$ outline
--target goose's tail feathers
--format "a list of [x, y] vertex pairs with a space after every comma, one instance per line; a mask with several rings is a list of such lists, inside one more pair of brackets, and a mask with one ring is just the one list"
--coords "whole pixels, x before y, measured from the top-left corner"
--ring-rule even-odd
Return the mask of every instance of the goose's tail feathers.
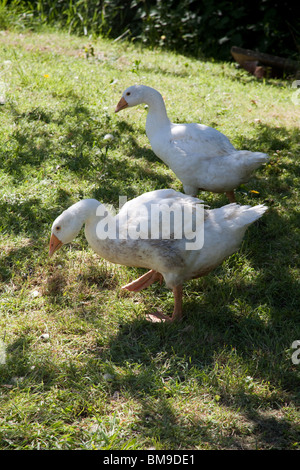
[[254, 170], [264, 163], [265, 163], [269, 160], [269, 156], [267, 154], [259, 152], [253, 152], [245, 150], [241, 150], [234, 153], [234, 154], [241, 163], [245, 164]]
[[267, 211], [268, 207], [262, 204], [260, 204], [255, 206], [251, 206], [247, 205], [241, 206], [235, 203], [233, 203], [223, 207], [225, 213], [224, 218], [231, 222], [235, 225], [242, 227], [246, 227], [261, 217]]

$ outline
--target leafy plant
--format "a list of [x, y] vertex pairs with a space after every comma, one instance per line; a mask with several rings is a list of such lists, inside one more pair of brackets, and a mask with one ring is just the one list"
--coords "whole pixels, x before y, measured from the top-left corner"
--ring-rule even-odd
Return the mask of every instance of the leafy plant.
[[254, 2], [246, 3], [241, 0], [235, 2], [212, 0], [183, 0], [179, 2], [175, 0], [76, 0], [38, 0], [14, 1], [1, 0], [0, 9], [0, 22], [6, 29], [11, 23], [38, 28], [41, 23], [65, 28], [70, 32], [87, 36], [99, 36], [114, 38], [130, 37], [152, 47], [163, 47], [196, 56], [212, 56], [218, 59], [229, 59], [231, 45], [255, 49], [259, 49], [263, 52], [297, 58], [299, 54], [299, 22], [294, 12], [294, 5], [288, 1], [254, 0]]

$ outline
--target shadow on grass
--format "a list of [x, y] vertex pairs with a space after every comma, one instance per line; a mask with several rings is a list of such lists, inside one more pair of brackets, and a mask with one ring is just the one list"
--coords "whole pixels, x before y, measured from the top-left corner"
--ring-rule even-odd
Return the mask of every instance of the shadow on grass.
[[[90, 116], [90, 110], [81, 103], [78, 98], [58, 113], [41, 107], [34, 108], [27, 112], [19, 112], [17, 108], [12, 104], [10, 104], [11, 111], [16, 127], [10, 138], [9, 145], [6, 145], [1, 155], [0, 165], [8, 173], [16, 178], [16, 182], [23, 178], [25, 178], [29, 168], [36, 169], [48, 160], [53, 160], [53, 164], [64, 155], [71, 170], [77, 170], [88, 165], [89, 161], [84, 158], [79, 162], [77, 157], [83, 144], [92, 142], [93, 138], [93, 130], [88, 126], [84, 124]], [[64, 146], [60, 156], [61, 148], [57, 146], [56, 141], [52, 133], [54, 128], [50, 126], [54, 126], [56, 131], [61, 129], [63, 132], [61, 137], [64, 141]], [[79, 152], [76, 151], [79, 141], [81, 145]]]
[[[26, 331], [7, 350], [9, 362], [0, 383], [7, 384], [12, 378], [7, 370], [11, 368], [15, 377], [20, 378], [18, 389], [33, 387], [37, 391], [39, 386], [43, 392], [59, 387], [57, 379], [63, 377], [63, 390], [66, 395], [73, 394], [75, 398], [72, 410], [77, 424], [82, 419], [96, 416], [89, 394], [92, 387], [100, 387], [109, 401], [132, 399], [139, 403], [139, 411], [132, 426], [132, 432], [138, 434], [143, 442], [156, 442], [162, 449], [190, 449], [196, 447], [214, 449], [290, 449], [298, 440], [299, 430], [297, 425], [280, 411], [281, 407], [299, 404], [295, 395], [299, 385], [299, 376], [296, 369], [288, 371], [289, 377], [285, 377], [281, 370], [286, 367], [282, 358], [278, 357], [278, 348], [269, 346], [270, 336], [276, 341], [281, 337], [274, 337], [274, 329], [259, 321], [246, 319], [239, 322], [228, 312], [226, 325], [214, 316], [215, 323], [202, 313], [197, 324], [195, 320], [200, 314], [194, 310], [191, 314], [192, 327], [185, 322], [180, 325], [152, 325], [140, 319], [120, 325], [119, 333], [112, 339], [107, 352], [96, 353], [79, 365], [68, 360], [58, 368], [48, 357], [39, 358], [39, 364], [33, 370], [31, 344]], [[234, 365], [249, 363], [249, 373], [253, 373], [254, 379], [279, 388], [273, 395], [262, 397], [244, 381], [236, 381], [229, 369], [228, 355], [234, 348]], [[103, 372], [111, 371], [113, 379], [109, 382], [103, 380]], [[63, 396], [57, 406], [64, 407]], [[274, 361], [268, 370], [267, 361]], [[244, 426], [248, 429], [244, 432], [238, 430]], [[82, 377], [88, 378], [84, 386]], [[96, 388], [92, 388], [94, 398]], [[231, 420], [236, 420], [236, 427]], [[232, 382], [226, 383], [229, 377]], [[118, 374], [121, 367], [123, 372]]]
[[[285, 344], [278, 329], [268, 326], [257, 318], [238, 321], [232, 313], [224, 308], [220, 318], [215, 314], [211, 319], [209, 314], [195, 312], [195, 303], [190, 301], [192, 316], [181, 326], [154, 326], [139, 322], [125, 326], [110, 344], [109, 360], [117, 368], [140, 363], [138, 372], [115, 381], [112, 391], [120, 389], [141, 402], [142, 410], [139, 423], [146, 437], [159, 442], [165, 448], [177, 449], [205, 443], [216, 448], [247, 448], [245, 436], [230, 436], [222, 433], [218, 425], [212, 426], [206, 414], [220, 415], [232, 412], [237, 421], [245, 419], [252, 429], [247, 435], [253, 437], [249, 447], [291, 448], [297, 440], [298, 426], [287, 419], [279, 411], [281, 407], [293, 403], [296, 408], [300, 404], [298, 393], [300, 383], [298, 371], [291, 363], [287, 366], [283, 351], [290, 344]], [[280, 391], [260, 396], [260, 392], [248, 385], [253, 379]], [[246, 379], [236, 380], [230, 369], [230, 358], [234, 350], [233, 371], [248, 366], [249, 374]], [[190, 394], [196, 396], [195, 388], [199, 389], [199, 399], [194, 399], [194, 405], [189, 404], [189, 388], [193, 382], [194, 393]], [[291, 338], [295, 332], [294, 325], [290, 324], [287, 328]], [[177, 405], [179, 393], [181, 397], [180, 410]], [[184, 415], [194, 416], [188, 420], [184, 420]], [[214, 397], [218, 398], [214, 404]]]

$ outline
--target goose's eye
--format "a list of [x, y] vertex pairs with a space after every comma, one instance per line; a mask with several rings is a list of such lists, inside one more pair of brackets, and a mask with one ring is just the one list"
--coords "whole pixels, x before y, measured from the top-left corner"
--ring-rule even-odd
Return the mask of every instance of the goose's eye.
[[60, 231], [61, 227], [62, 226], [56, 226], [56, 231]]
[[132, 93], [128, 92], [127, 91], [126, 96], [130, 96], [130, 94]]

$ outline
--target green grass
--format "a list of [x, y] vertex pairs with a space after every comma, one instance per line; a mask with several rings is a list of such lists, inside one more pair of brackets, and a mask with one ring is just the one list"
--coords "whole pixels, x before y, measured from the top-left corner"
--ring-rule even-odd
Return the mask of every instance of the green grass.
[[[96, 40], [90, 44], [83, 39], [58, 33], [24, 33], [0, 31], [0, 89], [5, 90], [5, 102], [0, 107], [0, 235], [1, 239], [0, 284], [0, 335], [2, 351], [6, 351], [5, 363], [0, 365], [0, 449], [298, 449], [300, 440], [299, 398], [300, 366], [292, 363], [292, 342], [300, 338], [299, 311], [299, 107], [293, 103], [291, 81], [259, 81], [228, 63], [203, 62], [162, 51], [143, 49], [124, 43]], [[119, 195], [134, 197], [146, 191], [167, 187], [181, 190], [181, 185], [174, 175], [153, 153], [145, 134], [146, 109], [142, 106], [114, 115], [114, 108], [125, 88], [136, 82], [154, 86], [163, 94], [170, 118], [176, 122], [201, 121], [226, 133], [236, 147], [270, 154], [270, 163], [256, 172], [255, 177], [237, 192], [238, 202], [248, 204], [266, 203], [270, 208], [265, 216], [249, 229], [239, 252], [206, 277], [184, 285], [184, 321], [179, 325], [149, 324], [145, 319], [146, 313], [159, 308], [168, 313], [172, 311], [173, 299], [169, 290], [158, 284], [138, 294], [123, 292], [120, 287], [143, 271], [114, 265], [102, 260], [89, 248], [82, 232], [76, 240], [49, 259], [48, 246], [52, 221], [68, 206], [82, 198], [94, 197], [117, 208]], [[199, 193], [211, 207], [225, 205], [225, 196]], [[108, 143], [103, 137], [109, 132], [115, 139]], [[47, 332], [48, 340], [40, 337]]]

